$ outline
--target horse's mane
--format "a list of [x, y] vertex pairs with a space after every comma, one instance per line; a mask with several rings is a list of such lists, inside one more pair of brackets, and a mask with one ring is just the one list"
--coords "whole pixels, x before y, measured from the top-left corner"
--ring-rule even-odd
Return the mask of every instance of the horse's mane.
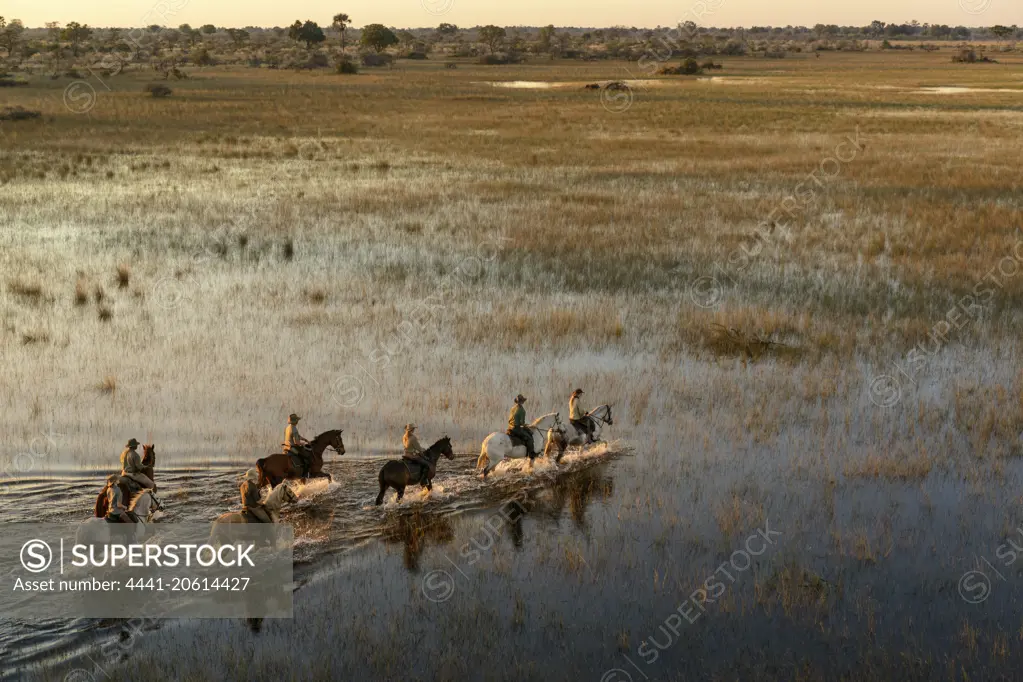
[[423, 452], [423, 457], [430, 455], [436, 454], [438, 459], [441, 453], [439, 446], [446, 441], [450, 442], [450, 436], [444, 436], [425, 449]]
[[131, 497], [128, 506], [128, 510], [134, 510], [134, 508], [142, 496], [150, 492], [149, 489], [143, 489]]
[[553, 416], [560, 414], [556, 411], [554, 412], [548, 413], [537, 418], [531, 422], [531, 426], [538, 429], [538, 424], [544, 420]]
[[323, 432], [319, 434], [312, 439], [312, 442], [315, 442], [331, 438], [336, 434], [344, 430], [341, 429], [332, 429]]
[[281, 483], [268, 494], [264, 502], [264, 505], [268, 505], [274, 509], [279, 509], [284, 503], [283, 501], [285, 493], [286, 483]]

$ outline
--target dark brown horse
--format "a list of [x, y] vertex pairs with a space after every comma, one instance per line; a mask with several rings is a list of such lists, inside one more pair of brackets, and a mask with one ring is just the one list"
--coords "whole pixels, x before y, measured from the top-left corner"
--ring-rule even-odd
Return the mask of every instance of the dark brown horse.
[[[290, 455], [279, 453], [256, 461], [256, 467], [259, 474], [259, 487], [269, 485], [275, 487], [287, 479], [296, 479], [301, 477], [301, 471], [293, 468]], [[330, 482], [332, 478], [329, 473], [323, 471], [323, 453], [327, 447], [331, 447], [340, 455], [345, 455], [345, 449], [341, 435], [342, 429], [325, 431], [316, 437], [310, 442], [311, 458], [308, 477], [326, 477]]]
[[[155, 444], [144, 444], [142, 462], [144, 474], [155, 482]], [[117, 481], [122, 493], [122, 498], [127, 503], [140, 489], [138, 485], [126, 477], [122, 477]], [[108, 511], [107, 489], [109, 484], [105, 484], [97, 497], [94, 508], [95, 517], [105, 517]]]
[[[384, 495], [388, 487], [393, 487], [397, 492], [397, 500], [401, 501], [407, 484], [418, 484], [432, 491], [432, 480], [429, 476], [430, 468], [422, 464], [407, 460], [389, 460], [381, 469], [378, 477], [380, 489], [376, 502], [376, 506], [382, 504]], [[425, 450], [421, 456], [435, 466], [440, 456], [444, 455], [449, 460], [454, 459], [454, 455], [449, 437], [445, 436]]]

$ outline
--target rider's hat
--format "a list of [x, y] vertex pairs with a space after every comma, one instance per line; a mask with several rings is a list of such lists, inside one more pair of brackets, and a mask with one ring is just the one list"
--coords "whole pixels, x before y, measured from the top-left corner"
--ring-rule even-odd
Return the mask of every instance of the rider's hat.
[[131, 438], [127, 443], [126, 447], [130, 448], [137, 448], [139, 444], [139, 443], [136, 438]]
[[526, 400], [525, 396], [521, 395], [523, 394], [518, 394], [515, 399], [516, 404], [517, 403], [524, 403]]
[[259, 478], [258, 472], [255, 468], [251, 468], [244, 474], [243, 479], [253, 482], [258, 482]]
[[292, 422], [297, 423], [301, 419], [297, 414], [293, 413], [289, 415], [289, 422]]
[[581, 395], [585, 392], [580, 388], [577, 388], [573, 391], [573, 395]]
[[407, 431], [411, 431], [416, 429], [417, 427], [416, 425], [412, 423], [408, 423], [407, 425], [406, 423], [405, 430]]

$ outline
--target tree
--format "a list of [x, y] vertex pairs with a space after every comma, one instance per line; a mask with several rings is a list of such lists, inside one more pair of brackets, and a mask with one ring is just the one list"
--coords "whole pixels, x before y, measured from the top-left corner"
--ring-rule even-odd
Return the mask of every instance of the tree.
[[416, 42], [416, 36], [411, 32], [407, 30], [400, 30], [397, 35], [402, 46], [408, 49]]
[[1015, 34], [1015, 30], [1012, 28], [1000, 25], [996, 25], [990, 29], [990, 32], [997, 37], [1001, 39], [1004, 39]]
[[456, 24], [443, 22], [437, 27], [436, 32], [437, 37], [443, 39], [443, 38], [452, 36], [457, 34], [459, 30]]
[[345, 48], [345, 34], [348, 28], [351, 24], [350, 16], [344, 13], [338, 13], [333, 18], [332, 27], [339, 33], [341, 53], [344, 54]]
[[201, 39], [201, 31], [194, 29], [187, 23], [179, 26], [178, 31], [189, 41], [189, 45], [193, 45]]
[[507, 34], [505, 29], [501, 27], [493, 25], [488, 25], [481, 28], [478, 33], [480, 41], [488, 45], [492, 53], [497, 51]]
[[93, 30], [86, 25], [79, 24], [78, 22], [70, 22], [63, 30], [60, 35], [62, 39], [71, 43], [73, 54], [77, 57], [80, 44], [91, 37]]
[[20, 20], [14, 18], [9, 24], [0, 16], [0, 44], [7, 52], [8, 56], [12, 56], [24, 30], [24, 26]]
[[371, 24], [363, 27], [360, 41], [363, 46], [368, 47], [379, 53], [388, 47], [397, 44], [399, 40], [392, 30], [381, 24]]
[[217, 33], [217, 28], [211, 24], [206, 24], [201, 27], [200, 30], [203, 34], [210, 35]]
[[228, 28], [227, 33], [235, 47], [236, 48], [240, 48], [245, 42], [249, 40], [250, 36], [249, 32], [242, 29]]
[[305, 42], [307, 49], [312, 49], [313, 45], [326, 41], [326, 37], [319, 25], [309, 19], [303, 22], [296, 20], [292, 26], [288, 29], [288, 36], [292, 39], [298, 42]]
[[544, 53], [551, 53], [556, 32], [554, 25], [548, 25], [539, 30], [538, 42], [540, 51]]

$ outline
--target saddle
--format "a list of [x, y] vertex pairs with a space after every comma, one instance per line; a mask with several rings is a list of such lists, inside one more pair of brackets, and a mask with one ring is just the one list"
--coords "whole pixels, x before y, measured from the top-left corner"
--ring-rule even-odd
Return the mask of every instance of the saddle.
[[[305, 472], [306, 466], [306, 461], [301, 454], [302, 450], [298, 448], [292, 448], [285, 453], [288, 455], [291, 469], [297, 472]], [[308, 453], [308, 450], [304, 451]]]
[[508, 432], [508, 433], [512, 446], [521, 446], [525, 448], [527, 452], [533, 452], [534, 448], [533, 449], [534, 442], [532, 432], [530, 432], [529, 440], [527, 441], [516, 433]]
[[[421, 459], [408, 455], [403, 455], [402, 460], [409, 472], [410, 478], [415, 478], [415, 480], [409, 482], [422, 485], [430, 478], [430, 471], [431, 467]], [[419, 467], [419, 472], [418, 476], [413, 476], [412, 470], [409, 466], [409, 462]]]
[[254, 514], [247, 508], [243, 508], [241, 513], [248, 523], [266, 523], [264, 521]]

